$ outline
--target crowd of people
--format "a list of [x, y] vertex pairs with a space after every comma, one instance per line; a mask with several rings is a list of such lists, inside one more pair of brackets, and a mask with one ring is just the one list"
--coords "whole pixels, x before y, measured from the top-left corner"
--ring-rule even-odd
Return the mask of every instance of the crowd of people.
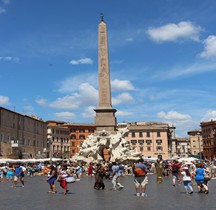
[[147, 196], [146, 192], [146, 188], [148, 184], [148, 174], [152, 173], [156, 173], [156, 183], [162, 184], [164, 179], [170, 176], [173, 187], [183, 184], [186, 194], [193, 194], [195, 185], [197, 186], [197, 192], [208, 194], [209, 192], [208, 183], [211, 178], [215, 176], [215, 163], [201, 161], [193, 162], [180, 162], [177, 160], [167, 160], [165, 161], [159, 158], [155, 161], [144, 161], [141, 157], [139, 160], [133, 163], [102, 162], [98, 163], [81, 164], [68, 162], [54, 163], [42, 163], [28, 164], [24, 165], [19, 163], [13, 164], [5, 164], [0, 165], [0, 182], [4, 182], [4, 176], [10, 187], [15, 187], [19, 181], [24, 188], [24, 179], [25, 175], [31, 176], [38, 175], [44, 175], [49, 186], [49, 193], [55, 194], [57, 191], [56, 183], [59, 182], [59, 186], [63, 189], [63, 193], [66, 195], [69, 191], [67, 187], [69, 183], [81, 180], [83, 175], [94, 177], [95, 181], [93, 189], [98, 190], [104, 190], [106, 187], [104, 181], [104, 179], [110, 180], [110, 187], [112, 184], [111, 190], [121, 190], [125, 187], [121, 183], [121, 177], [127, 175], [133, 175], [136, 196]]
[[162, 181], [157, 183], [163, 183], [163, 177], [167, 177], [171, 176], [172, 177], [172, 181], [173, 187], [182, 183], [183, 183], [185, 190], [186, 194], [193, 194], [194, 190], [193, 188], [196, 184], [197, 186], [198, 193], [203, 193], [208, 194], [209, 192], [208, 183], [212, 177], [215, 177], [215, 163], [202, 161], [183, 162], [179, 162], [178, 160], [169, 161], [165, 161], [158, 159], [156, 162], [155, 166], [157, 174], [157, 182], [160, 176], [161, 180]]

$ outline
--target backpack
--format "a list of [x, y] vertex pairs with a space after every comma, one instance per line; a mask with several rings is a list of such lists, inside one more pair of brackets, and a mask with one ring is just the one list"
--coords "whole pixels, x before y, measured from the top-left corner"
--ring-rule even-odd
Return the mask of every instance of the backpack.
[[172, 173], [178, 173], [179, 172], [179, 168], [178, 165], [174, 165], [172, 168]]
[[141, 168], [139, 168], [135, 166], [134, 170], [135, 176], [139, 177], [147, 175], [146, 174], [146, 172]]

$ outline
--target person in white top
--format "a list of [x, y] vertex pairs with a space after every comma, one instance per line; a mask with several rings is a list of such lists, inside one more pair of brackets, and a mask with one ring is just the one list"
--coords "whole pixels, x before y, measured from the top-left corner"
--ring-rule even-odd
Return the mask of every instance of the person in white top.
[[[190, 193], [189, 194], [193, 194], [193, 190], [194, 192], [192, 185], [191, 179], [191, 175], [189, 171], [188, 167], [183, 167], [182, 169], [181, 176], [184, 186], [186, 193], [186, 194]], [[189, 191], [190, 189], [190, 192]]]

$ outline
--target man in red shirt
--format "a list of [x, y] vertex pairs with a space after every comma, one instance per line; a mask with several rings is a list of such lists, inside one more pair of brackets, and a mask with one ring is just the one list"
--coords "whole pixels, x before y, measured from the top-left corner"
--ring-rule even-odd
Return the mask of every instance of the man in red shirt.
[[179, 181], [179, 178], [181, 166], [176, 159], [175, 161], [174, 159], [174, 163], [172, 165], [171, 163], [172, 178], [174, 188], [176, 184], [176, 180]]

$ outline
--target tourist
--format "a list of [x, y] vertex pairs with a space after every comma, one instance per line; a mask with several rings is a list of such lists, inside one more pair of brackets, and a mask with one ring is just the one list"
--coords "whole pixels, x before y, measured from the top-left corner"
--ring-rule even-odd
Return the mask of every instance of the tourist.
[[1, 164], [0, 167], [0, 182], [3, 182], [4, 172], [5, 167]]
[[81, 164], [76, 167], [76, 171], [77, 179], [75, 180], [79, 181], [81, 178], [81, 177], [83, 170], [83, 166]]
[[55, 182], [57, 178], [57, 170], [55, 166], [53, 164], [51, 167], [51, 170], [48, 177], [47, 182], [49, 183], [50, 187], [50, 191], [47, 192], [51, 193], [57, 193], [56, 187], [55, 186]]
[[125, 187], [121, 184], [120, 184], [119, 180], [121, 175], [120, 172], [119, 167], [116, 162], [113, 162], [112, 165], [112, 178], [113, 176], [112, 180], [113, 188], [112, 186], [111, 190], [115, 190], [119, 189], [120, 190], [124, 188]]
[[6, 174], [6, 178], [8, 183], [12, 185], [10, 186], [13, 187], [13, 183], [14, 173], [14, 168], [10, 163], [6, 168], [7, 173]]
[[24, 187], [24, 172], [21, 166], [19, 165], [21, 164], [17, 164], [15, 168], [14, 177], [14, 188], [16, 186], [18, 181], [20, 180], [22, 184], [22, 187]]
[[[189, 171], [188, 167], [183, 167], [182, 169], [181, 176], [182, 174], [181, 178], [183, 182], [186, 194], [192, 194], [194, 190], [193, 189], [191, 179], [191, 175]], [[189, 189], [190, 191], [190, 192], [188, 191]]]
[[60, 187], [64, 189], [64, 195], [66, 195], [69, 191], [67, 188], [67, 183], [66, 179], [69, 175], [69, 172], [67, 171], [67, 167], [65, 164], [60, 170], [59, 174], [58, 179], [60, 182]]
[[92, 176], [93, 174], [93, 163], [89, 163], [88, 170], [88, 176]]
[[172, 179], [173, 185], [175, 188], [176, 184], [176, 179], [179, 183], [179, 178], [181, 166], [176, 159], [175, 161], [174, 159], [174, 163], [172, 164], [171, 165]]
[[196, 171], [195, 180], [197, 183], [198, 191], [199, 193], [203, 192], [202, 189], [203, 188], [205, 189], [204, 193], [207, 194], [209, 193], [208, 187], [205, 183], [204, 185], [204, 176], [205, 172], [202, 164], [200, 163], [198, 163], [196, 167], [197, 167]]
[[169, 161], [167, 159], [166, 162], [165, 160], [163, 164], [164, 166], [163, 165], [164, 170], [164, 175], [165, 177], [169, 177], [170, 167]]
[[105, 189], [105, 185], [103, 181], [103, 177], [105, 176], [105, 172], [104, 168], [102, 164], [98, 163], [96, 166], [95, 171], [95, 180], [94, 189], [98, 190], [100, 189], [104, 190]]
[[119, 166], [119, 173], [122, 175], [120, 176], [124, 176], [125, 167], [123, 163], [122, 162]]
[[[136, 162], [138, 163], [134, 165], [133, 170], [134, 176], [134, 180], [136, 195], [138, 196], [142, 195], [140, 196], [147, 196], [145, 192], [146, 188], [146, 186], [148, 183], [148, 177], [146, 176], [147, 172], [147, 168], [145, 164], [143, 163], [143, 159], [141, 159]], [[141, 188], [141, 193], [140, 190], [140, 186]]]
[[195, 179], [196, 167], [194, 162], [192, 161], [190, 164], [189, 162], [187, 163], [189, 170], [189, 171], [191, 175], [191, 179], [192, 185], [195, 185]]

